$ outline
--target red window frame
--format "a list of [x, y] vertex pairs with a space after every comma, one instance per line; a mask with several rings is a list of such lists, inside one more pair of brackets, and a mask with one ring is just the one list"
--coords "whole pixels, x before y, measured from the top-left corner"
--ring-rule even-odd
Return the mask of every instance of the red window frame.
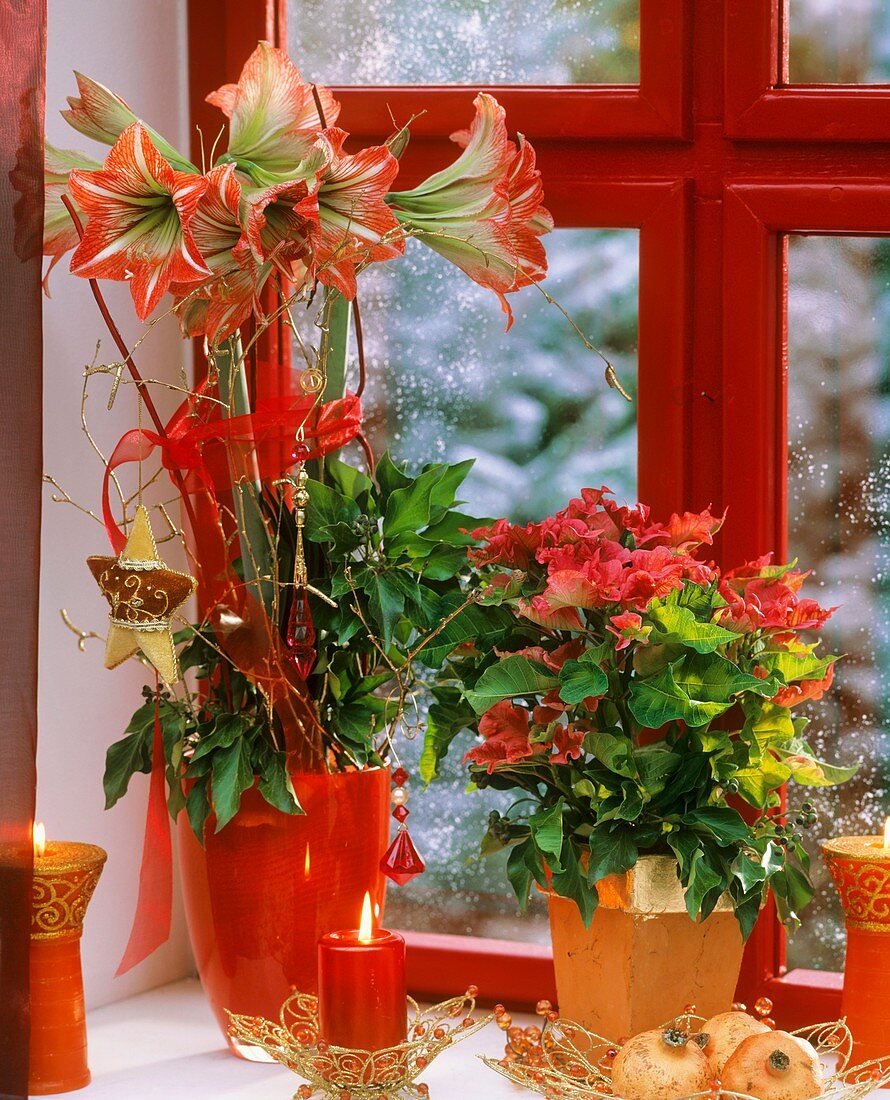
[[[510, 125], [533, 140], [545, 181], [547, 203], [561, 227], [637, 228], [640, 232], [639, 343], [639, 495], [659, 512], [706, 505], [731, 508], [718, 553], [728, 563], [786, 547], [785, 233], [890, 234], [890, 86], [794, 86], [787, 84], [786, 0], [641, 0], [640, 84], [631, 86], [491, 88], [507, 108]], [[551, 954], [545, 947], [428, 933], [411, 935], [410, 985], [419, 995], [438, 995], [474, 981], [486, 996], [518, 1006], [555, 993]], [[447, 135], [467, 122], [475, 89], [460, 87], [336, 88], [344, 121], [363, 143], [387, 137], [391, 117], [408, 118], [422, 96], [425, 109], [402, 166], [406, 185], [439, 167], [454, 153]], [[242, 61], [259, 36], [286, 45], [286, 0], [188, 0], [193, 121], [214, 135], [219, 121], [206, 114], [206, 90], [236, 78]], [[747, 947], [738, 994], [749, 1003], [764, 993], [772, 997], [778, 1022], [790, 1026], [838, 1015], [842, 975], [798, 970], [786, 973], [784, 935], [771, 905], [767, 907]], [[287, 369], [287, 344], [273, 333], [265, 358]]]

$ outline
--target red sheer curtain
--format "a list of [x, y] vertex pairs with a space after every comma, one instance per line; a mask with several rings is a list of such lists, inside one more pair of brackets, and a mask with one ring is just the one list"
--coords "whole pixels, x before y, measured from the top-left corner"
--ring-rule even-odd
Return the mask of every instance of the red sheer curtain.
[[0, 815], [0, 1099], [19, 1100], [27, 1097], [29, 1020], [29, 935], [32, 864], [31, 833], [35, 794], [39, 548], [42, 457], [42, 365], [41, 248], [43, 213], [42, 181], [46, 11], [46, 0], [0, 0], [0, 53], [3, 77], [0, 87], [0, 399], [0, 483], [3, 487], [0, 521]]

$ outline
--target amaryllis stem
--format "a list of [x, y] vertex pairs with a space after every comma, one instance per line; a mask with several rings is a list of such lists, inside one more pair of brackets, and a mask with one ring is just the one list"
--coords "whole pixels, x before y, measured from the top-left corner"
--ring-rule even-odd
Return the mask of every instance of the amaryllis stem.
[[[127, 367], [159, 436], [166, 442], [170, 442], [165, 427], [156, 409], [149, 389], [133, 361], [131, 353], [114, 321], [97, 281], [91, 277], [88, 281], [101, 315]], [[170, 472], [177, 485], [186, 512], [193, 530], [197, 530], [197, 519], [193, 511], [181, 473], [178, 469], [171, 468]], [[71, 218], [79, 237], [83, 239], [84, 231], [83, 226], [76, 209], [67, 195], [63, 194], [61, 198]]]

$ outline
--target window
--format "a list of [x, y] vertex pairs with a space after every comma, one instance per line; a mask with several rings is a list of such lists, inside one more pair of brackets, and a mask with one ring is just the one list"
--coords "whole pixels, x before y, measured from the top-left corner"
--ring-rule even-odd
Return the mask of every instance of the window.
[[[344, 124], [362, 141], [386, 138], [394, 117], [408, 118], [420, 94], [398, 82], [437, 81], [423, 90], [425, 112], [403, 162], [406, 186], [445, 163], [451, 153], [447, 136], [469, 118], [473, 80], [484, 75], [508, 110], [510, 125], [534, 141], [558, 229], [553, 239], [554, 267], [561, 265], [568, 232], [605, 250], [634, 230], [638, 243], [637, 400], [637, 492], [659, 512], [711, 504], [731, 510], [717, 552], [728, 565], [773, 549], [782, 557], [799, 532], [795, 517], [814, 506], [821, 484], [795, 481], [805, 440], [795, 433], [795, 412], [812, 368], [795, 375], [802, 342], [812, 338], [799, 315], [809, 248], [835, 247], [853, 256], [859, 240], [890, 234], [890, 89], [881, 85], [880, 28], [869, 30], [869, 57], [851, 60], [851, 43], [867, 14], [887, 5], [856, 0], [857, 19], [845, 18], [832, 56], [816, 56], [807, 43], [823, 5], [811, 0], [639, 0], [638, 76], [633, 31], [599, 57], [594, 47], [618, 29], [632, 5], [602, 0], [581, 6], [597, 16], [580, 34], [593, 52], [570, 76], [516, 55], [509, 41], [479, 71], [455, 51], [455, 63], [432, 71], [371, 67], [352, 75], [340, 69]], [[840, 974], [815, 967], [841, 965], [836, 943], [818, 955], [813, 937], [833, 919], [825, 891], [802, 939], [789, 949], [771, 908], [765, 911], [748, 945], [739, 996], [750, 1003], [764, 992], [773, 998], [777, 1018], [786, 1026], [839, 1014]], [[515, 1002], [553, 993], [546, 946], [418, 933], [413, 951], [411, 985], [421, 993], [439, 993], [474, 980], [485, 993]], [[283, 40], [287, 14], [292, 36], [316, 0], [189, 0], [194, 17], [212, 11], [218, 42], [194, 35], [196, 88], [233, 80], [254, 39], [265, 34]], [[410, 409], [382, 395], [379, 431], [407, 433], [414, 447], [424, 443], [410, 423]], [[466, 11], [504, 11], [507, 0], [471, 5], [450, 0], [437, 6], [437, 19], [464, 19]], [[851, 534], [871, 556], [868, 577], [878, 577], [884, 535], [866, 527]], [[873, 415], [885, 399], [886, 385], [873, 373], [866, 411], [838, 404], [837, 415]], [[828, 464], [825, 492], [849, 469], [850, 455], [840, 449], [818, 460]], [[554, 42], [581, 8], [567, 2], [546, 26]], [[431, 437], [459, 448], [462, 428], [439, 419]], [[883, 245], [873, 243], [875, 317], [885, 308], [878, 261]], [[862, 369], [874, 372], [882, 336], [875, 322]], [[825, 549], [806, 545], [805, 554], [820, 551], [829, 583], [834, 531], [824, 528]], [[352, 56], [336, 42], [316, 44], [333, 67]], [[589, 286], [594, 309], [604, 284], [591, 257]], [[511, 346], [492, 333], [491, 354], [507, 364]], [[855, 592], [855, 599], [881, 600], [881, 581]], [[387, 326], [390, 358], [398, 353], [398, 320]], [[522, 380], [503, 379], [518, 410]], [[878, 723], [886, 702], [874, 697], [866, 710]], [[629, 66], [619, 74], [609, 68], [621, 54]], [[869, 461], [879, 477], [881, 457], [874, 448]], [[495, 920], [500, 940], [516, 933]], [[836, 381], [833, 365], [824, 362], [817, 368]], [[787, 293], [795, 332], [786, 330]], [[486, 428], [488, 448], [498, 433], [494, 423]], [[534, 320], [527, 335], [540, 348]], [[786, 332], [794, 354], [785, 365]], [[857, 670], [855, 690], [881, 691], [864, 686]], [[627, 330], [620, 346], [629, 354]]]

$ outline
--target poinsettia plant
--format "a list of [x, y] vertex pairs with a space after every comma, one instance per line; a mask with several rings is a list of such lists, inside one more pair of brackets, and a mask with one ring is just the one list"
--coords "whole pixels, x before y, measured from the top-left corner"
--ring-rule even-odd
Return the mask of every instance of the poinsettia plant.
[[584, 489], [580, 498], [543, 522], [519, 527], [502, 520], [473, 532], [482, 545], [469, 550], [482, 586], [479, 602], [498, 614], [498, 631], [453, 654], [434, 694], [423, 759], [425, 778], [431, 780], [454, 738], [467, 727], [480, 739], [464, 755], [475, 787], [518, 791], [519, 799], [507, 814], [492, 813], [482, 853], [510, 848], [507, 872], [523, 907], [534, 884], [574, 900], [588, 924], [598, 903], [597, 881], [627, 871], [645, 854], [673, 855], [691, 918], [708, 916], [728, 892], [744, 937], [751, 931], [769, 885], [783, 919], [790, 922], [813, 895], [801, 830], [815, 822], [810, 802], [784, 814], [779, 789], [789, 780], [816, 787], [843, 782], [856, 771], [819, 761], [805, 739], [806, 719], [793, 714], [799, 703], [820, 698], [832, 682], [836, 659], [808, 638], [833, 613], [800, 593], [807, 573], [765, 557], [724, 573], [704, 556], [723, 520], [706, 510], [653, 521], [645, 505], [620, 506], [605, 489]]
[[[72, 150], [47, 149], [45, 249], [53, 265], [71, 250], [71, 272], [91, 281], [121, 359], [87, 371], [112, 378], [110, 404], [122, 386], [135, 386], [140, 425], [125, 434], [106, 461], [101, 517], [115, 552], [123, 552], [143, 485], [169, 476], [183, 505], [181, 529], [159, 507], [164, 526], [181, 539], [197, 579], [201, 617], [175, 634], [181, 670], [192, 671], [190, 686], [176, 686], [175, 660], [108, 755], [106, 790], [109, 805], [122, 795], [133, 772], [157, 769], [161, 740], [172, 814], [186, 806], [199, 836], [212, 808], [219, 828], [236, 812], [242, 791], [256, 780], [269, 803], [299, 813], [288, 768], [335, 769], [380, 762], [387, 730], [409, 711], [417, 668], [440, 664], [451, 647], [484, 630], [486, 618], [465, 594], [467, 529], [478, 523], [457, 510], [455, 494], [468, 466], [431, 465], [410, 476], [387, 457], [376, 463], [362, 432], [361, 400], [366, 379], [357, 300], [359, 278], [370, 266], [401, 257], [411, 236], [432, 248], [496, 294], [511, 324], [508, 295], [543, 279], [548, 265], [540, 238], [552, 228], [531, 144], [508, 136], [504, 110], [490, 94], [478, 94], [469, 128], [452, 135], [460, 149], [452, 163], [411, 189], [394, 189], [409, 130], [403, 125], [385, 144], [349, 151], [333, 93], [306, 81], [286, 53], [260, 42], [239, 78], [208, 96], [228, 122], [227, 143], [203, 148], [200, 168], [146, 123], [116, 94], [82, 74], [64, 117], [81, 134], [111, 147], [102, 163]], [[127, 281], [138, 317], [152, 325], [172, 313], [186, 337], [200, 337], [207, 358], [202, 381], [185, 389], [181, 407], [164, 423], [152, 402], [152, 383], [142, 377], [103, 300], [101, 281]], [[113, 605], [112, 628], [135, 634], [171, 625], [163, 620], [145, 625], [143, 611], [103, 587]], [[262, 336], [271, 327], [293, 343], [299, 367], [290, 374], [264, 362]], [[359, 467], [336, 456], [354, 441], [365, 449]], [[350, 388], [350, 327], [354, 317], [358, 372]], [[139, 469], [139, 495], [121, 490], [121, 477]]]

